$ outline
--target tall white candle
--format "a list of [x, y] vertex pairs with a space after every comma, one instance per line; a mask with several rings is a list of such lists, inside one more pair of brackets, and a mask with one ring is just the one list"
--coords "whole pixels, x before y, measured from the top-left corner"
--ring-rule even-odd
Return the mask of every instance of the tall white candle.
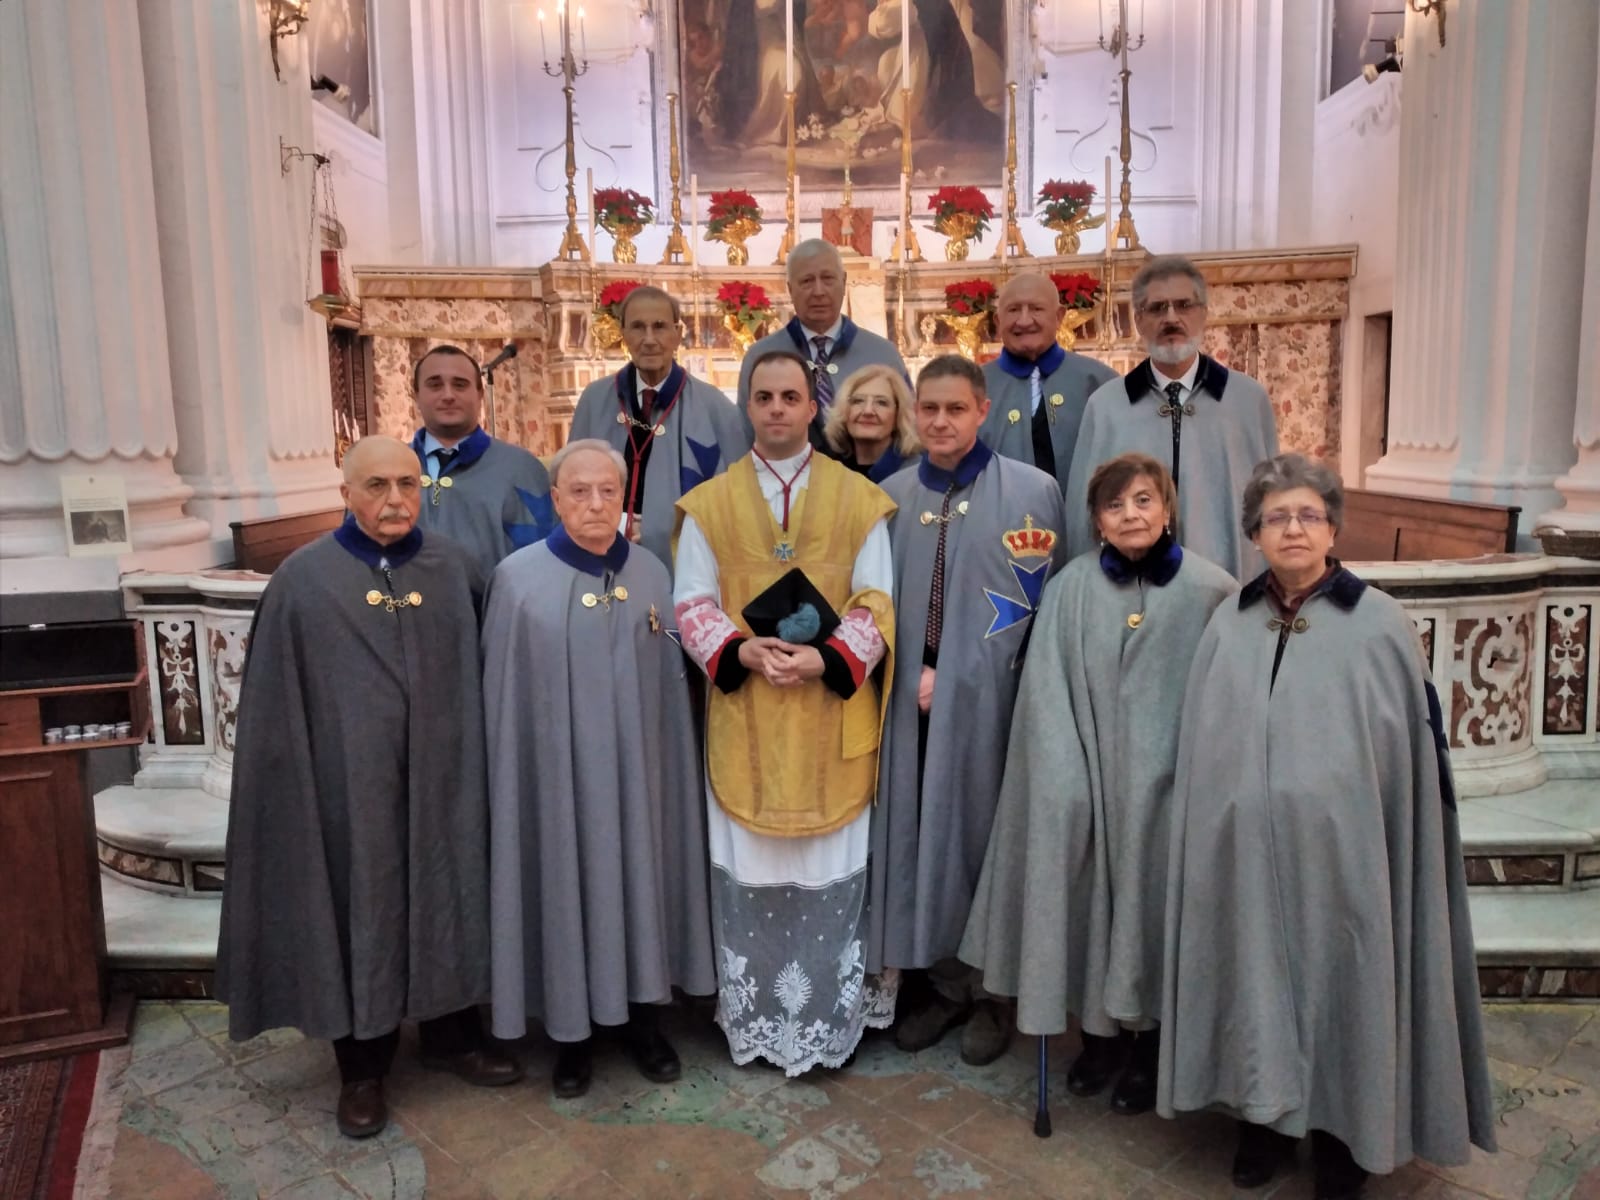
[[691, 265], [697, 264], [698, 220], [698, 183], [697, 174], [691, 174], [690, 184], [691, 198], [691, 231], [689, 241], [689, 258]]
[[910, 30], [910, 12], [912, 0], [901, 0], [901, 17], [902, 35], [901, 58], [902, 81], [901, 86], [904, 90], [912, 87], [909, 60]]
[[785, 37], [786, 59], [786, 90], [792, 93], [795, 89], [794, 21], [794, 0], [785, 0]]

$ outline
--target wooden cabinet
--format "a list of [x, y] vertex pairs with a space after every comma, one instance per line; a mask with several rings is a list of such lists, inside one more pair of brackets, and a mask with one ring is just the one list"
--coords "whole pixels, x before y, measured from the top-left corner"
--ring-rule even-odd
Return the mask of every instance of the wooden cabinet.
[[[86, 788], [83, 757], [87, 749], [143, 743], [149, 731], [150, 715], [147, 682], [134, 625], [123, 623], [96, 634], [75, 634], [72, 653], [38, 654], [39, 644], [27, 641], [34, 630], [0, 630], [0, 657], [6, 661], [0, 700], [0, 1063], [112, 1045], [126, 1040], [133, 1000], [108, 996], [105, 936], [92, 799]], [[119, 639], [110, 658], [123, 677], [51, 686], [14, 686], [20, 663], [29, 683], [43, 683], [51, 665], [69, 665], [71, 679], [93, 677], [81, 669], [82, 641], [96, 637]], [[129, 723], [128, 738], [45, 745], [44, 731], [53, 727]], [[126, 675], [128, 647], [120, 639], [130, 639], [134, 675]]]

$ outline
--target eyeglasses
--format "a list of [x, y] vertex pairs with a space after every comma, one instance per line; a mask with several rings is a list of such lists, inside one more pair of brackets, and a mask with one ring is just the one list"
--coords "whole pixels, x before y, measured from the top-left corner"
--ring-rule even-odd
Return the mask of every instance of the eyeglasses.
[[1298, 512], [1291, 512], [1283, 510], [1276, 510], [1262, 516], [1262, 526], [1277, 532], [1285, 531], [1291, 521], [1297, 521], [1305, 531], [1315, 530], [1328, 523], [1328, 518], [1325, 513], [1312, 510], [1302, 510]]
[[1169, 312], [1181, 318], [1202, 310], [1205, 306], [1202, 301], [1189, 299], [1163, 301], [1147, 301], [1139, 306], [1139, 312], [1146, 317], [1157, 318]]

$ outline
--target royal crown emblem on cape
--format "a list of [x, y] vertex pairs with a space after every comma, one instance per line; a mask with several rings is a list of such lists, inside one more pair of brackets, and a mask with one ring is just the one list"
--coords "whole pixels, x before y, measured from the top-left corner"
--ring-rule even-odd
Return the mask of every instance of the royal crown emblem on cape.
[[1014, 558], [1048, 558], [1054, 550], [1058, 535], [1052, 530], [1035, 527], [1031, 514], [1026, 514], [1022, 529], [1007, 530], [1002, 537], [1010, 555]]

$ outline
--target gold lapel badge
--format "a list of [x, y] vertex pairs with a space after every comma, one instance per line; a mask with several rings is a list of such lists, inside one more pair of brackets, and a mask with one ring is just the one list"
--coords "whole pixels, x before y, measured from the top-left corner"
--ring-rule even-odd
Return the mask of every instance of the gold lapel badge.
[[659, 634], [662, 628], [658, 610], [656, 606], [652, 604], [649, 608], [648, 615], [648, 626], [652, 634]]
[[1016, 424], [1020, 422], [1021, 418], [1020, 410], [1016, 409], [1009, 410], [1007, 419], [1010, 424]]
[[1049, 402], [1052, 407], [1060, 407], [1064, 402], [1064, 396], [1060, 393], [1052, 393], [1049, 397]]
[[1128, 615], [1126, 622], [1129, 629], [1137, 630], [1142, 624], [1144, 617], [1144, 613], [1133, 613]]

